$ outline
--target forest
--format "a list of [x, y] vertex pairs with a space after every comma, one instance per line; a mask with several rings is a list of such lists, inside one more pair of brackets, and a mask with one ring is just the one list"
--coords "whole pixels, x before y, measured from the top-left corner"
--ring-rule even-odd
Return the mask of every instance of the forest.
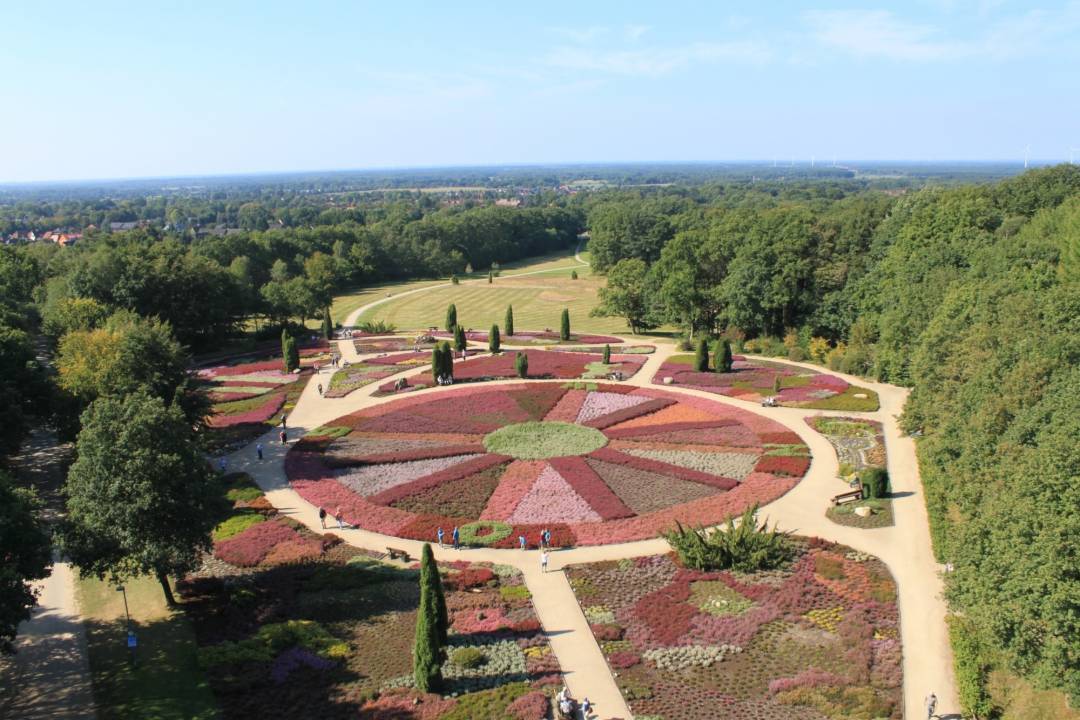
[[[1060, 688], [1080, 703], [1080, 427], [1080, 168], [1064, 164], [993, 182], [877, 183], [842, 177], [764, 181], [718, 178], [634, 187], [606, 187], [570, 194], [537, 191], [518, 207], [497, 206], [483, 199], [448, 206], [422, 194], [334, 196], [268, 190], [103, 198], [26, 198], [0, 205], [0, 225], [6, 232], [55, 225], [89, 228], [73, 248], [37, 243], [0, 247], [0, 455], [16, 453], [36, 415], [75, 435], [78, 416], [94, 399], [143, 387], [197, 425], [203, 405], [185, 378], [190, 352], [207, 350], [259, 327], [268, 338], [280, 335], [282, 326], [320, 317], [336, 292], [377, 281], [455, 275], [574, 246], [587, 230], [593, 268], [608, 277], [597, 312], [622, 317], [637, 333], [674, 325], [685, 339], [726, 337], [740, 349], [812, 361], [913, 389], [902, 422], [916, 436], [936, 555], [955, 569], [946, 576], [948, 597], [966, 636], [961, 687], [969, 708], [985, 702], [984, 676], [991, 666], [1003, 666], [1045, 688]], [[237, 227], [237, 232], [207, 236], [194, 230], [213, 222]], [[42, 347], [56, 352], [59, 376], [35, 359]], [[105, 373], [86, 361], [105, 348], [114, 360]], [[109, 221], [152, 220], [132, 230], [109, 232]]]

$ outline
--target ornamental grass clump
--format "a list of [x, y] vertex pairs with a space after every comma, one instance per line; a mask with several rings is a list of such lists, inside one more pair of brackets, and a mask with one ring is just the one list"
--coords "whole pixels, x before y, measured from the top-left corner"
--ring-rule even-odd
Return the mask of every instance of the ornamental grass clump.
[[684, 527], [678, 522], [676, 529], [665, 533], [664, 537], [675, 550], [684, 566], [702, 571], [733, 570], [751, 572], [778, 568], [790, 560], [795, 552], [788, 533], [775, 529], [769, 530], [766, 521], [758, 525], [755, 516], [758, 508], [756, 504], [744, 511], [737, 526], [733, 515], [729, 517], [723, 530], [707, 534], [703, 527], [695, 528]]

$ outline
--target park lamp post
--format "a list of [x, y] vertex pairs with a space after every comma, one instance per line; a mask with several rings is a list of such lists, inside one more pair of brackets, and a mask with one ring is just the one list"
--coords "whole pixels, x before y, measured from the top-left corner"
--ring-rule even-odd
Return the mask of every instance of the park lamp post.
[[116, 590], [122, 593], [124, 602], [126, 625], [126, 643], [130, 653], [130, 661], [133, 666], [136, 660], [137, 637], [132, 629], [125, 585], [121, 584], [117, 586]]

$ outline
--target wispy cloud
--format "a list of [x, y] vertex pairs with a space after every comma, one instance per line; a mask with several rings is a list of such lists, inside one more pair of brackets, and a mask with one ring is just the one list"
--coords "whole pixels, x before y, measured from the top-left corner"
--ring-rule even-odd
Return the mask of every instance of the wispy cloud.
[[626, 38], [631, 41], [637, 41], [647, 32], [651, 29], [650, 26], [644, 25], [626, 25], [623, 29], [623, 33]]
[[874, 57], [900, 61], [928, 62], [969, 58], [1008, 59], [1026, 55], [1055, 52], [1060, 47], [1075, 47], [1075, 43], [1065, 42], [1080, 32], [1080, 2], [1075, 0], [1057, 11], [1032, 10], [1022, 14], [986, 21], [992, 7], [984, 7], [976, 16], [980, 22], [965, 22], [966, 33], [962, 36], [951, 34], [932, 24], [909, 22], [886, 10], [851, 10], [813, 11], [805, 14], [806, 21], [819, 44], [860, 57]]
[[812, 29], [817, 40], [823, 44], [858, 56], [871, 57], [881, 57], [898, 60], [919, 61], [937, 60], [971, 53], [971, 47], [942, 37], [940, 31], [929, 25], [905, 22], [887, 10], [836, 10], [832, 11], [814, 11], [807, 13], [806, 18]]
[[646, 48], [634, 50], [604, 50], [575, 47], [558, 47], [547, 56], [546, 61], [551, 66], [575, 70], [604, 72], [620, 75], [658, 77], [692, 65], [725, 61], [745, 63], [761, 63], [770, 59], [771, 54], [768, 48], [758, 43], [746, 41], [717, 43], [695, 43], [681, 47], [665, 48]]

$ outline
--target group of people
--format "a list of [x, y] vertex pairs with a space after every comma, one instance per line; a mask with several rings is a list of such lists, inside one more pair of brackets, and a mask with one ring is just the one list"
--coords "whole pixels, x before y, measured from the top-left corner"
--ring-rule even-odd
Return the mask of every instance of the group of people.
[[337, 524], [338, 530], [344, 530], [346, 526], [344, 522], [340, 506], [336, 508], [332, 516], [327, 511], [325, 508], [320, 506], [318, 513], [321, 527], [326, 530], [326, 521], [328, 517], [332, 517]]
[[579, 707], [581, 711], [581, 716], [587, 720], [592, 712], [593, 708], [591, 703], [586, 696], [579, 705], [576, 700], [571, 694], [568, 688], [564, 686], [556, 696], [556, 706], [561, 718], [574, 718]]

